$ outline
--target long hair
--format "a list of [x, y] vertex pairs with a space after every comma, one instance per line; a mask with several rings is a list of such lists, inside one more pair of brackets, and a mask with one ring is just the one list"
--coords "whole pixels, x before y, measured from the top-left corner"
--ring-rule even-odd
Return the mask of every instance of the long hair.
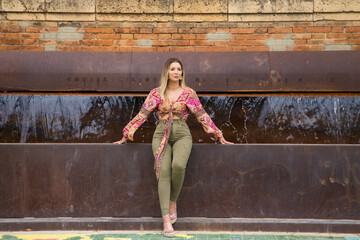
[[185, 79], [185, 70], [180, 60], [176, 58], [168, 58], [163, 67], [160, 82], [160, 96], [164, 101], [168, 101], [168, 99], [166, 95], [166, 89], [168, 84], [169, 78], [168, 76], [169, 74], [170, 65], [174, 62], [176, 62], [180, 64], [181, 65], [182, 73], [181, 80], [179, 80], [179, 83], [182, 88], [186, 88]]

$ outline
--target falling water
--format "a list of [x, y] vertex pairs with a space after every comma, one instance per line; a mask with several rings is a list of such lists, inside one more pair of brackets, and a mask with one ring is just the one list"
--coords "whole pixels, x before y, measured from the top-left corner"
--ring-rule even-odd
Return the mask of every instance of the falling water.
[[[360, 144], [360, 98], [356, 97], [200, 97], [202, 104], [217, 126], [221, 129], [228, 140], [238, 143], [309, 143]], [[0, 141], [16, 143], [40, 143], [63, 142], [67, 143], [82, 142], [111, 142], [121, 138], [121, 130], [138, 112], [146, 97], [106, 96], [38, 95], [0, 95]], [[154, 112], [135, 134], [135, 142], [150, 142], [157, 120]], [[205, 143], [214, 142], [213, 138], [205, 133], [193, 115], [187, 121], [192, 133], [194, 143]]]

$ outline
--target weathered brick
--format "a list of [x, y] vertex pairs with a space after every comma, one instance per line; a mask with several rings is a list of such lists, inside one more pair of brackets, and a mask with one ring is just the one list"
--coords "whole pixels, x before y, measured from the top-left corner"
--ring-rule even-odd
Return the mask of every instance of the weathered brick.
[[325, 39], [325, 35], [326, 37], [325, 33], [312, 33], [311, 35], [311, 39]]
[[155, 47], [144, 48], [138, 47], [134, 47], [133, 46], [132, 51], [139, 52], [155, 52], [157, 48]]
[[124, 46], [135, 46], [137, 41], [135, 40], [117, 40], [115, 43], [115, 45]]
[[25, 32], [30, 33], [40, 33], [40, 28], [27, 28], [26, 27]]
[[193, 28], [191, 31], [192, 33], [199, 34], [214, 33], [216, 33], [216, 29], [214, 28]]
[[112, 46], [114, 43], [114, 41], [112, 40], [101, 40], [101, 45], [104, 46]]
[[176, 40], [174, 41], [175, 45], [180, 46], [186, 46], [190, 44], [190, 40]]
[[148, 33], [153, 33], [153, 28], [140, 28], [140, 32], [141, 34], [145, 33], [150, 34]]
[[3, 41], [3, 44], [10, 45], [21, 45], [23, 44], [23, 40], [21, 39], [1, 39], [0, 41]]
[[350, 33], [327, 33], [326, 36], [328, 38], [349, 38], [353, 35]]
[[214, 45], [214, 42], [210, 42], [202, 40], [190, 40], [190, 45], [201, 46], [210, 46]]
[[8, 33], [3, 35], [5, 35], [5, 38], [10, 39], [19, 39], [20, 38], [20, 34], [18, 33]]
[[114, 33], [114, 29], [112, 28], [100, 28], [100, 33], [107, 33], [111, 34]]
[[168, 40], [154, 40], [153, 42], [153, 46], [165, 46], [174, 45], [173, 42], [174, 41]]
[[171, 51], [171, 47], [165, 46], [167, 47], [157, 47], [157, 51], [160, 52], [167, 52]]
[[154, 28], [153, 31], [153, 33], [177, 33], [178, 31], [178, 29], [176, 28]]
[[129, 47], [119, 46], [118, 49], [120, 52], [128, 52], [132, 51], [132, 47]]
[[346, 32], [351, 32], [349, 33], [356, 32], [360, 32], [360, 27], [346, 27]]
[[189, 28], [180, 28], [178, 29], [179, 33], [183, 33], [186, 34], [191, 33], [191, 29]]
[[292, 28], [269, 28], [268, 31], [268, 33], [292, 33]]
[[360, 33], [353, 33], [352, 37], [353, 39], [357, 39], [360, 38]]
[[227, 47], [215, 46], [211, 46], [207, 49], [209, 49], [209, 51], [232, 51], [232, 47]]
[[169, 34], [158, 34], [158, 39], [171, 39], [171, 36], [173, 35]]
[[158, 39], [158, 34], [134, 34], [134, 39]]
[[343, 33], [344, 31], [344, 27], [332, 27], [332, 28], [331, 32], [336, 33]]
[[269, 51], [270, 49], [269, 47], [265, 46], [248, 46], [243, 50], [248, 51]]
[[25, 45], [37, 45], [38, 44], [38, 40], [36, 39], [25, 39], [24, 42]]
[[230, 40], [229, 42], [228, 40], [228, 45], [231, 46], [250, 46], [254, 44], [254, 41], [250, 40]]
[[306, 30], [306, 32], [311, 33], [327, 33], [331, 32], [331, 28], [329, 27], [308, 27]]
[[360, 39], [349, 39], [348, 42], [348, 44], [355, 45], [359, 45], [360, 43]]
[[96, 34], [96, 38], [99, 39], [119, 39], [120, 37], [120, 35], [118, 34]]
[[175, 51], [190, 52], [195, 51], [195, 47], [191, 46], [173, 46], [172, 48], [171, 46], [171, 51]]
[[196, 39], [196, 35], [194, 34], [172, 34], [172, 39], [178, 40], [187, 39]]
[[255, 28], [231, 28], [230, 31], [230, 33], [236, 33], [240, 34], [242, 33], [244, 34], [249, 33], [253, 33], [255, 32]]
[[207, 34], [195, 34], [197, 40], [206, 40], [207, 38]]
[[296, 33], [305, 33], [305, 28], [293, 28], [293, 32]]
[[40, 34], [36, 33], [28, 33], [26, 34], [20, 34], [20, 37], [23, 38], [40, 38]]
[[247, 39], [250, 40], [262, 40], [271, 38], [271, 35], [267, 35], [253, 34], [249, 34], [251, 35], [247, 35]]
[[132, 34], [121, 34], [120, 37], [122, 39], [134, 39], [134, 35]]
[[234, 36], [234, 34], [231, 36], [233, 40], [246, 40], [247, 39], [247, 35], [243, 34], [235, 34]]
[[83, 32], [88, 33], [100, 33], [100, 29], [98, 28], [85, 28], [84, 27]]
[[113, 51], [118, 51], [119, 49], [119, 47], [117, 46], [96, 46], [94, 51], [108, 51], [106, 52]]

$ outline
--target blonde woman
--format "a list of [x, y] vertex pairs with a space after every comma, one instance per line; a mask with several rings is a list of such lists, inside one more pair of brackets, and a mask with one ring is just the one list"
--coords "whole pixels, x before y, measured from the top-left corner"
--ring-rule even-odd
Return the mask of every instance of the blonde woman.
[[160, 87], [151, 90], [144, 103], [140, 111], [126, 126], [123, 130], [123, 138], [119, 141], [113, 143], [120, 144], [132, 139], [135, 132], [145, 121], [153, 110], [157, 110], [157, 114], [160, 120], [153, 135], [152, 144], [153, 153], [155, 158], [154, 168], [158, 184], [158, 190], [164, 230], [162, 233], [166, 237], [174, 237], [174, 230], [172, 225], [176, 222], [177, 218], [176, 203], [182, 187], [184, 179], [187, 162], [192, 148], [192, 138], [188, 127], [186, 121], [190, 111], [194, 114], [206, 132], [213, 135], [223, 144], [233, 144], [230, 142], [226, 141], [221, 132], [215, 125], [209, 116], [204, 110], [199, 100], [195, 91], [185, 85], [185, 71], [183, 65], [179, 59], [173, 58], [169, 58], [165, 63], [162, 70], [161, 81]]

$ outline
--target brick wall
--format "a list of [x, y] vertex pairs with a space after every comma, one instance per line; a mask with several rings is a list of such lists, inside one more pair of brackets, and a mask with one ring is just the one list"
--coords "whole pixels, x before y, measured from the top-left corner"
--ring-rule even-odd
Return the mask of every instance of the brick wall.
[[336, 1], [314, 0], [292, 0], [280, 1], [252, 0], [206, 0], [197, 1], [183, 0], [163, 0], [159, 1], [143, 0], [139, 1], [91, 0], [69, 0], [65, 1], [47, 0], [41, 0], [26, 2], [18, 0], [0, 0], [0, 50], [75, 51], [303, 51], [360, 50], [360, 0], [340, 0]]

